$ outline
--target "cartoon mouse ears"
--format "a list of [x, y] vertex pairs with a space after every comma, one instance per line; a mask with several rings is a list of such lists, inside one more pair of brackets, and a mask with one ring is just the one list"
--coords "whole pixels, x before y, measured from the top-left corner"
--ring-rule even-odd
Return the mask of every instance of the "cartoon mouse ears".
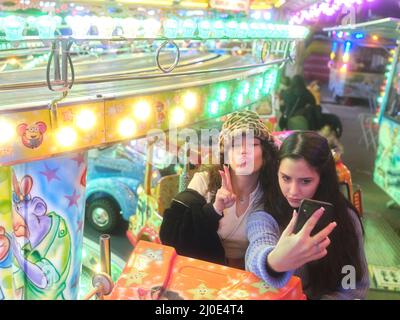
[[[24, 200], [29, 200], [30, 198], [30, 192], [32, 188], [33, 184], [33, 180], [31, 176], [27, 175], [26, 175], [22, 178], [21, 183], [19, 183], [15, 174], [14, 170], [12, 170], [12, 181], [14, 192], [16, 197], [17, 198], [12, 200], [17, 200], [18, 198], [18, 202]], [[14, 199], [14, 194], [13, 197]]]

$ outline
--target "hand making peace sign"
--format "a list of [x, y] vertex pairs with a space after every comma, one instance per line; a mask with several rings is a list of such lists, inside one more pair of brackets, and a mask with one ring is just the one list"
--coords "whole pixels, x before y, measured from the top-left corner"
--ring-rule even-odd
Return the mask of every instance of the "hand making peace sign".
[[218, 189], [216, 195], [215, 200], [213, 205], [215, 210], [220, 214], [222, 214], [223, 210], [227, 208], [229, 208], [235, 204], [236, 200], [236, 196], [233, 192], [232, 184], [229, 169], [228, 167], [224, 165], [223, 167], [224, 171], [219, 170], [220, 175], [222, 180], [221, 187], [222, 188]]

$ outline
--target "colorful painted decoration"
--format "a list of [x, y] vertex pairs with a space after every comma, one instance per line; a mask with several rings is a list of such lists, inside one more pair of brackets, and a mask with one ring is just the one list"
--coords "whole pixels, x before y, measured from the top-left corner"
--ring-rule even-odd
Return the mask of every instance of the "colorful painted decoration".
[[[81, 176], [86, 174], [86, 153], [72, 154], [62, 158], [54, 158], [40, 161], [21, 164], [11, 167], [12, 201], [12, 214], [7, 217], [12, 219], [12, 238], [11, 245], [13, 256], [12, 270], [13, 292], [13, 299], [45, 300], [68, 299], [76, 299], [78, 295], [79, 284], [76, 280], [81, 270], [84, 210], [85, 204], [85, 187]], [[0, 226], [5, 218], [0, 215]]]

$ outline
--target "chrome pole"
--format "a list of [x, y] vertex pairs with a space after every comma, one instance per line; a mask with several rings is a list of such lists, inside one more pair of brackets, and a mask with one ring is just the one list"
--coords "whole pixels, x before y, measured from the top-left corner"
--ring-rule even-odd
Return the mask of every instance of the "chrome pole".
[[111, 262], [110, 241], [110, 235], [106, 234], [104, 234], [100, 236], [100, 258], [101, 272], [107, 273], [107, 274], [111, 276]]

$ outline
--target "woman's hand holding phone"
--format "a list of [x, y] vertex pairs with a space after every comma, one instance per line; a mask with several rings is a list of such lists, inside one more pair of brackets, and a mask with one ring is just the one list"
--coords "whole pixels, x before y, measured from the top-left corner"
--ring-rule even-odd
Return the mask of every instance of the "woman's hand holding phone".
[[275, 272], [284, 272], [296, 269], [311, 261], [320, 259], [327, 254], [327, 248], [330, 243], [329, 234], [333, 231], [336, 226], [336, 222], [331, 223], [318, 233], [313, 236], [309, 236], [316, 225], [318, 221], [324, 213], [324, 208], [320, 208], [314, 212], [310, 219], [305, 223], [303, 227], [298, 233], [294, 233], [294, 230], [298, 216], [296, 211], [293, 212], [293, 216], [287, 227], [283, 232], [275, 248], [270, 253], [268, 256], [268, 264]]
[[236, 196], [233, 192], [229, 169], [228, 167], [224, 165], [224, 171], [219, 171], [222, 180], [221, 187], [222, 188], [218, 189], [216, 195], [215, 200], [213, 205], [215, 210], [220, 214], [222, 214], [223, 210], [227, 208], [229, 208], [235, 204], [236, 200]]

